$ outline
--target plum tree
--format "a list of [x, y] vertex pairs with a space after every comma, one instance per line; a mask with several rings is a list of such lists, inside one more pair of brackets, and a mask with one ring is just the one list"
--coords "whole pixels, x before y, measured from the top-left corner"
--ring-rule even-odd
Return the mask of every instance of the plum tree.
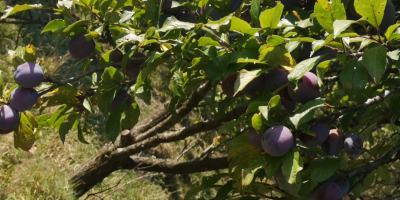
[[95, 46], [95, 42], [92, 38], [88, 41], [85, 37], [85, 33], [80, 33], [72, 38], [68, 45], [68, 48], [69, 52], [74, 58], [79, 59], [84, 59], [88, 57], [94, 52]]
[[299, 136], [300, 141], [306, 146], [309, 147], [315, 147], [320, 145], [327, 140], [328, 137], [330, 132], [329, 127], [323, 122], [318, 122], [311, 126], [310, 130], [314, 132], [315, 132], [315, 136], [310, 135], [302, 132]]
[[348, 135], [345, 140], [344, 143], [344, 148], [346, 152], [349, 157], [350, 158], [354, 159], [358, 157], [362, 154], [363, 142], [360, 137], [356, 134], [352, 133], [353, 134]]
[[10, 103], [12, 107], [21, 112], [28, 110], [33, 107], [36, 103], [39, 97], [39, 96], [36, 90], [31, 88], [24, 88], [18, 87], [11, 92], [10, 99]]
[[18, 111], [12, 107], [8, 105], [4, 105], [0, 107], [0, 130], [6, 131], [7, 130], [11, 129], [16, 125], [18, 124], [20, 120]]
[[327, 139], [324, 143], [321, 144], [321, 147], [324, 152], [329, 155], [337, 155], [342, 151], [344, 147], [344, 143], [345, 137], [338, 129], [331, 129], [329, 133], [329, 135]]
[[118, 63], [122, 61], [124, 55], [123, 54], [119, 49], [116, 49], [112, 51], [111, 52], [109, 55], [109, 60], [113, 62], [114, 63]]
[[235, 72], [235, 73], [223, 79], [222, 82], [221, 86], [224, 93], [230, 98], [243, 96], [245, 94], [242, 91], [238, 92], [234, 97], [234, 85], [236, 80], [239, 73], [237, 72]]
[[289, 152], [293, 145], [294, 144], [292, 132], [286, 127], [284, 126], [274, 126], [270, 128], [264, 133], [264, 134], [262, 138], [262, 146], [264, 150], [264, 151], [273, 156], [282, 156]]
[[332, 182], [326, 182], [317, 188], [314, 194], [314, 196], [315, 200], [339, 200], [340, 188], [336, 183]]
[[126, 100], [126, 110], [128, 110], [132, 103], [132, 98], [126, 91], [122, 91], [124, 92], [121, 92], [115, 96], [111, 104], [110, 108], [110, 112], [111, 112], [120, 104], [125, 100]]
[[288, 79], [287, 77], [288, 73], [286, 71], [278, 69], [272, 69], [274, 70], [270, 70], [264, 75], [264, 79], [263, 86], [264, 87], [270, 91], [273, 92], [277, 89], [283, 86], [288, 83]]
[[[140, 72], [142, 64], [144, 63], [144, 59], [143, 60], [139, 60], [129, 61], [128, 62], [125, 69], [125, 75], [131, 78], [137, 78]], [[136, 52], [130, 57], [134, 58], [147, 58], [147, 56], [142, 53], [138, 52]]]
[[262, 138], [262, 135], [258, 133], [255, 129], [251, 128], [250, 129], [248, 132], [248, 138], [250, 143], [254, 146], [258, 148], [262, 148], [261, 142]]
[[21, 87], [26, 88], [32, 88], [40, 85], [44, 79], [44, 74], [42, 68], [37, 64], [31, 62], [27, 62], [22, 64], [17, 67], [14, 73], [14, 79], [17, 84]]
[[301, 83], [296, 91], [294, 91], [294, 86], [291, 84], [288, 85], [288, 91], [291, 98], [295, 101], [303, 104], [320, 96], [318, 81], [318, 77], [313, 73], [312, 72], [308, 72], [306, 73], [305, 73], [302, 79], [302, 83]]

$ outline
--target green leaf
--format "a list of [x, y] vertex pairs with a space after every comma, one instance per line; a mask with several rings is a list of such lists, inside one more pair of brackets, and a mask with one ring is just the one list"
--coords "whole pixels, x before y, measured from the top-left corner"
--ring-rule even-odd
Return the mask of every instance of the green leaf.
[[128, 110], [126, 110], [125, 114], [126, 114], [125, 118], [122, 121], [122, 126], [127, 129], [131, 129], [136, 125], [139, 120], [140, 112], [139, 105], [137, 102], [133, 102], [135, 103], [132, 103]]
[[357, 13], [366, 18], [367, 22], [371, 24], [373, 26], [378, 29], [382, 21], [387, 1], [387, 0], [362, 0], [358, 1], [354, 1], [354, 6]]
[[29, 151], [31, 149], [35, 142], [37, 135], [34, 134], [33, 129], [29, 127], [26, 123], [19, 123], [18, 128], [17, 127], [14, 131], [14, 146], [15, 148], [19, 148], [25, 151]]
[[115, 85], [118, 85], [124, 79], [122, 74], [120, 71], [113, 67], [109, 67], [105, 69], [101, 77], [101, 79], [102, 79], [100, 83], [104, 86], [109, 87], [115, 87]]
[[279, 2], [278, 1], [276, 7], [263, 11], [259, 17], [260, 22], [262, 29], [266, 29], [268, 28], [273, 29], [277, 28], [277, 26], [280, 21], [284, 6]]
[[400, 24], [393, 24], [395, 25], [391, 25], [387, 30], [386, 29], [385, 36], [388, 41], [391, 41], [392, 39], [392, 37], [391, 37], [393, 33], [400, 25]]
[[261, 1], [262, 0], [254, 0], [252, 1], [251, 2], [250, 12], [251, 18], [251, 22], [253, 26], [255, 26], [259, 24], [260, 9]]
[[262, 73], [262, 70], [259, 69], [259, 70], [248, 71], [244, 69], [242, 69], [241, 71], [240, 69], [239, 75], [235, 82], [234, 87], [234, 95], [235, 95], [239, 92], [245, 88], [245, 86]]
[[143, 63], [142, 68], [142, 70], [139, 75], [137, 79], [137, 81], [135, 85], [135, 90], [139, 89], [142, 84], [146, 80], [148, 76], [151, 72], [154, 69], [158, 66], [169, 60], [170, 59], [167, 59], [163, 58], [163, 55], [169, 55], [170, 51], [171, 50], [169, 50], [162, 53], [155, 52], [151, 53], [147, 60]]
[[377, 46], [377, 47], [372, 48], [365, 51], [362, 57], [364, 66], [365, 66], [369, 73], [376, 83], [380, 82], [381, 79], [384, 72], [386, 68], [387, 63], [386, 62], [386, 56], [387, 50], [385, 47], [381, 46]]
[[[218, 58], [216, 54], [212, 56], [212, 61], [208, 63], [208, 65], [205, 71], [207, 75], [213, 82], [216, 81], [220, 80], [228, 67], [229, 61], [229, 56], [230, 55], [226, 54], [222, 56], [218, 56]], [[215, 47], [213, 46], [209, 49], [214, 49]], [[209, 56], [211, 56], [210, 53]]]
[[324, 61], [318, 64], [317, 68], [316, 68], [318, 79], [318, 83], [320, 86], [323, 85], [323, 80], [325, 76], [325, 74], [328, 70], [330, 66], [334, 64], [336, 62], [333, 60], [327, 60], [329, 61]]
[[83, 104], [83, 105], [87, 111], [88, 110], [91, 114], [92, 113], [94, 112], [94, 108], [90, 98], [85, 98]]
[[260, 49], [260, 53], [259, 62], [262, 63], [272, 66], [281, 66], [294, 67], [296, 64], [296, 62], [284, 46], [269, 47], [265, 48], [264, 47], [266, 46], [261, 46]]
[[399, 51], [398, 49], [393, 51], [387, 52], [387, 56], [394, 60], [397, 60], [395, 61], [399, 60], [400, 49]]
[[282, 161], [282, 172], [286, 179], [290, 184], [292, 184], [296, 183], [297, 179], [297, 175], [303, 168], [303, 166], [301, 158], [299, 152], [294, 148], [292, 148], [288, 153], [283, 156]]
[[41, 33], [47, 32], [49, 31], [54, 32], [62, 28], [66, 27], [66, 24], [64, 20], [60, 19], [56, 19], [48, 23]]
[[252, 118], [252, 127], [258, 132], [262, 130], [263, 126], [262, 120], [262, 116], [259, 114], [254, 114]]
[[108, 113], [110, 108], [110, 106], [113, 100], [118, 89], [117, 88], [113, 88], [109, 90], [107, 90], [105, 91], [100, 94], [99, 95], [97, 99], [96, 98], [98, 105], [99, 109], [104, 113]]
[[[90, 22], [90, 20], [81, 20], [77, 21], [65, 28], [65, 29], [62, 31], [68, 35], [70, 35], [70, 33], [75, 31], [77, 29], [81, 29], [82, 27]], [[76, 33], [75, 34], [76, 36]]]
[[347, 30], [348, 30], [348, 28], [351, 24], [356, 23], [356, 21], [350, 20], [337, 20], [333, 22], [333, 26], [334, 32], [333, 30], [334, 35], [334, 39], [335, 38], [344, 31]]
[[158, 32], [166, 32], [175, 28], [183, 29], [188, 30], [193, 29], [195, 25], [194, 23], [185, 22], [177, 20], [174, 16], [170, 16], [172, 17], [167, 18], [164, 23], [162, 28], [158, 29]]
[[351, 58], [353, 59], [349, 60], [343, 68], [340, 74], [340, 80], [343, 85], [343, 87], [348, 95], [352, 97], [357, 95], [364, 90], [367, 84], [368, 77], [368, 73], [367, 71], [360, 61], [359, 62], [357, 58]]
[[232, 17], [231, 20], [231, 22], [230, 31], [234, 31], [250, 35], [254, 35], [255, 33], [259, 31], [259, 29], [253, 28], [245, 21], [236, 17]]
[[77, 133], [78, 135], [78, 139], [81, 143], [88, 144], [89, 144], [84, 138], [82, 129], [80, 124], [78, 124], [77, 129], [78, 129]]
[[134, 3], [137, 1], [135, 0], [125, 0], [121, 1], [117, 1], [117, 5], [114, 7], [113, 12], [114, 12], [119, 9], [125, 7], [134, 6]]
[[217, 194], [213, 200], [217, 200], [228, 199], [228, 197], [232, 195], [234, 192], [233, 184], [233, 180], [231, 180], [229, 181], [219, 189]]
[[78, 115], [79, 116], [77, 112], [73, 112], [68, 115], [67, 120], [62, 122], [59, 129], [59, 133], [61, 141], [64, 143], [66, 138], [66, 134], [71, 130], [78, 119]]
[[228, 160], [230, 160], [236, 157], [240, 154], [243, 154], [250, 151], [254, 149], [253, 145], [249, 143], [249, 142], [247, 134], [242, 134], [238, 136], [233, 138], [229, 143], [228, 156]]
[[314, 66], [322, 57], [323, 56], [317, 56], [305, 60], [297, 64], [293, 69], [288, 75], [288, 77], [289, 81], [293, 83], [300, 79], [304, 76], [304, 74], [311, 70]]
[[22, 11], [33, 9], [53, 9], [53, 8], [46, 6], [44, 6], [40, 4], [25, 4], [23, 5], [16, 5], [13, 7], [9, 7], [5, 10], [4, 14], [0, 19], [4, 19], [11, 15], [15, 14]]
[[314, 112], [314, 109], [324, 106], [325, 100], [326, 99], [317, 99], [309, 101], [298, 109], [289, 119], [293, 124], [296, 128], [303, 123], [310, 121], [313, 117]]
[[268, 104], [268, 106], [261, 106], [259, 107], [260, 111], [265, 119], [268, 121], [271, 120], [272, 114], [274, 114], [270, 112], [273, 112], [275, 110], [280, 111], [281, 104], [281, 100], [280, 95], [274, 95], [270, 100]]
[[392, 183], [391, 182], [391, 174], [387, 165], [382, 165], [377, 169], [377, 173], [378, 175], [382, 180], [383, 181], [388, 184]]
[[103, 0], [100, 5], [100, 12], [104, 15], [107, 11], [109, 7], [110, 7], [113, 2], [113, 0]]
[[71, 108], [66, 105], [62, 105], [64, 106], [59, 107], [59, 109], [53, 113], [48, 121], [49, 126], [53, 126], [53, 128], [55, 123], [61, 116], [65, 115], [66, 112]]
[[201, 47], [204, 46], [220, 46], [219, 42], [212, 39], [213, 38], [207, 37], [201, 37], [199, 40], [193, 43], [191, 43], [195, 46]]
[[329, 33], [333, 33], [334, 31], [333, 22], [336, 20], [345, 20], [346, 18], [346, 13], [343, 5], [340, 0], [333, 0], [330, 2], [327, 0], [319, 0], [315, 3], [314, 10], [314, 15], [317, 20], [322, 27]]
[[281, 164], [282, 162], [283, 157], [278, 157], [272, 156], [268, 154], [266, 154], [263, 156], [264, 160], [264, 165], [263, 165], [267, 179], [271, 179], [274, 174]]
[[339, 169], [340, 165], [340, 160], [339, 158], [327, 157], [318, 157], [310, 162], [309, 170], [311, 171], [310, 179], [315, 182], [321, 182], [327, 179], [332, 176], [337, 169]]
[[121, 122], [124, 116], [123, 115], [123, 114], [126, 109], [126, 100], [125, 100], [117, 106], [110, 114], [107, 120], [106, 125], [106, 138], [111, 141], [114, 142], [117, 137], [120, 133], [122, 131]]

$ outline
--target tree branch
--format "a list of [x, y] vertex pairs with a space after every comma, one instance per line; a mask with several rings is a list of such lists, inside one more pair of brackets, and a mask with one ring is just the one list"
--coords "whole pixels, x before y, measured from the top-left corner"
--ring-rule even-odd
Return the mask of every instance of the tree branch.
[[148, 157], [130, 156], [130, 162], [125, 162], [123, 166], [122, 165], [123, 169], [132, 169], [140, 165], [138, 170], [155, 172], [162, 172], [168, 174], [186, 174], [202, 172], [215, 170], [226, 169], [229, 165], [227, 157], [213, 158], [184, 162], [179, 162], [175, 160], [167, 159], [156, 159]]
[[120, 158], [127, 157], [134, 154], [139, 153], [139, 152], [156, 146], [162, 143], [172, 142], [180, 140], [197, 133], [212, 130], [222, 125], [222, 122], [230, 121], [237, 118], [241, 115], [247, 111], [247, 107], [241, 107], [232, 110], [232, 111], [227, 113], [224, 117], [218, 120], [213, 120], [204, 122], [200, 122], [191, 126], [183, 128], [179, 131], [171, 133], [164, 133], [153, 136], [142, 141], [134, 144], [125, 148], [120, 148], [108, 155], [113, 158]]
[[[209, 91], [211, 87], [211, 83], [208, 81], [191, 95], [188, 100], [187, 100], [178, 108], [175, 121], [179, 122], [182, 118], [188, 114], [192, 109], [198, 105], [200, 101], [204, 98], [205, 94]], [[151, 137], [159, 133], [163, 132], [167, 130], [175, 124], [176, 123], [172, 123], [172, 117], [170, 114], [168, 117], [161, 122], [144, 133], [136, 136], [134, 139], [135, 142], [139, 142]]]

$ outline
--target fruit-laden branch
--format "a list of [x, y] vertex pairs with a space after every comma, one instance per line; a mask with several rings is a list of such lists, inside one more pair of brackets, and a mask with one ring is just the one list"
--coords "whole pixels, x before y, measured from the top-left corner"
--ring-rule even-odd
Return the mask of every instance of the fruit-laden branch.
[[225, 169], [229, 166], [228, 158], [226, 157], [215, 158], [211, 158], [200, 160], [184, 162], [179, 162], [175, 160], [167, 159], [156, 159], [148, 157], [132, 156], [130, 158], [130, 162], [125, 162], [123, 168], [126, 169], [135, 169], [145, 171], [157, 172], [161, 172], [169, 174], [185, 174], [216, 170]]
[[242, 108], [237, 108], [229, 112], [221, 119], [198, 123], [173, 133], [163, 133], [153, 136], [138, 143], [133, 144], [125, 148], [119, 148], [113, 145], [106, 146], [101, 149], [98, 154], [94, 156], [81, 165], [79, 169], [75, 170], [71, 177], [71, 181], [77, 196], [81, 196], [114, 171], [118, 170], [122, 166], [128, 165], [131, 162], [130, 157], [136, 153], [156, 146], [162, 143], [177, 141], [198, 133], [215, 129], [222, 125], [223, 122], [227, 122], [236, 119], [246, 111], [246, 107], [240, 107]]

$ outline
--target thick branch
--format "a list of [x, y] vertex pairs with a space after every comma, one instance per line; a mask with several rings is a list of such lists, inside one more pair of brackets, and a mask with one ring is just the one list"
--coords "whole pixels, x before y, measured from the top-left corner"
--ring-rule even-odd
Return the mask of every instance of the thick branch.
[[228, 167], [229, 163], [227, 157], [215, 158], [206, 159], [186, 162], [179, 162], [174, 160], [168, 159], [157, 159], [146, 157], [135, 156], [131, 156], [130, 159], [131, 162], [125, 162], [123, 168], [124, 169], [132, 169], [138, 167], [138, 169], [144, 171], [161, 172], [169, 174], [185, 174], [202, 172], [207, 171], [224, 169]]

